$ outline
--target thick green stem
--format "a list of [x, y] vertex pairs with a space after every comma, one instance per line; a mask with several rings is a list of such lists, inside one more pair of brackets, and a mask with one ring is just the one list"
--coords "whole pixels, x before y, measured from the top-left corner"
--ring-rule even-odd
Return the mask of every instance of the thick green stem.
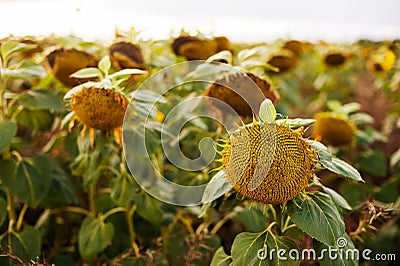
[[128, 226], [129, 233], [132, 247], [136, 256], [136, 257], [140, 257], [140, 251], [139, 247], [136, 242], [136, 234], [134, 229], [133, 218], [135, 212], [137, 207], [138, 206], [134, 205], [133, 206], [129, 208], [129, 205], [127, 205], [126, 210], [126, 218]]
[[89, 209], [91, 213], [95, 213], [95, 204], [94, 200], [95, 190], [95, 185], [90, 185], [88, 188], [88, 195]]

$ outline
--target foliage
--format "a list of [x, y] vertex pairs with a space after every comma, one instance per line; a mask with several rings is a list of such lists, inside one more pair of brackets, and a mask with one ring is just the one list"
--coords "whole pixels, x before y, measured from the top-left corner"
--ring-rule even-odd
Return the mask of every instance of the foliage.
[[[81, 264], [98, 265], [300, 265], [301, 258], [285, 260], [277, 256], [264, 260], [256, 257], [266, 249], [301, 251], [308, 247], [320, 251], [325, 248], [337, 248], [339, 237], [347, 240], [345, 250], [353, 248], [369, 248], [383, 252], [395, 252], [399, 245], [400, 163], [399, 136], [400, 128], [400, 61], [388, 62], [375, 54], [392, 52], [396, 59], [400, 57], [399, 42], [360, 42], [348, 45], [302, 43], [301, 53], [294, 53], [296, 62], [293, 68], [279, 72], [279, 68], [268, 63], [271, 57], [286, 47], [284, 40], [257, 45], [233, 44], [233, 52], [223, 51], [210, 57], [206, 64], [194, 70], [185, 78], [189, 80], [206, 75], [219, 76], [222, 70], [212, 65], [212, 61], [222, 61], [267, 80], [280, 92], [280, 100], [275, 109], [271, 103], [263, 103], [259, 117], [268, 122], [285, 123], [293, 129], [304, 128], [307, 136], [311, 135], [314, 113], [328, 111], [347, 117], [357, 128], [355, 141], [347, 146], [331, 147], [311, 138], [307, 140], [318, 154], [319, 162], [314, 179], [307, 189], [291, 201], [281, 205], [263, 205], [240, 196], [228, 182], [223, 171], [213, 172], [220, 165], [215, 162], [200, 171], [185, 171], [176, 167], [165, 157], [159, 139], [162, 119], [177, 103], [204, 93], [204, 88], [189, 85], [174, 89], [162, 96], [152, 91], [136, 90], [152, 74], [184, 59], [173, 54], [170, 47], [172, 40], [143, 40], [131, 32], [126, 36], [118, 35], [115, 41], [128, 40], [142, 47], [147, 70], [135, 69], [116, 70], [107, 54], [108, 48], [99, 43], [91, 43], [72, 36], [57, 38], [53, 36], [24, 43], [22, 38], [10, 37], [0, 41], [0, 265], [12, 265], [18, 262], [63, 265]], [[135, 115], [139, 128], [149, 112], [149, 149], [151, 159], [161, 172], [173, 182], [186, 185], [208, 184], [202, 197], [203, 206], [183, 207], [169, 205], [150, 196], [136, 181], [129, 171], [121, 146], [115, 141], [118, 136], [97, 130], [86, 132], [84, 125], [68, 123], [74, 118], [67, 100], [86, 86], [109, 88], [135, 100]], [[97, 56], [99, 66], [79, 70], [70, 76], [84, 81], [70, 90], [55, 79], [45, 59], [46, 53], [60, 46], [82, 49]], [[193, 119], [174, 140], [189, 158], [198, 158], [200, 139], [207, 137], [217, 141], [228, 134], [206, 119]], [[326, 63], [325, 56], [337, 48], [345, 54], [344, 64], [332, 66]], [[191, 115], [198, 106], [194, 103], [176, 115], [177, 120]], [[335, 264], [346, 265], [359, 263], [355, 260], [337, 260]], [[159, 98], [160, 105], [153, 109], [150, 103]], [[320, 259], [320, 265], [331, 264], [330, 260]], [[313, 263], [316, 259], [305, 258], [302, 263]], [[144, 138], [137, 129], [134, 133], [138, 139]], [[141, 160], [141, 151], [137, 150], [137, 160]]]

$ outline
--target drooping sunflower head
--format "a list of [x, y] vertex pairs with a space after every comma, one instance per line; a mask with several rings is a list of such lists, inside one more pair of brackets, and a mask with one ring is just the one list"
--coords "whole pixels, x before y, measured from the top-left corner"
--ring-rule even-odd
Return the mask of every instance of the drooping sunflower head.
[[119, 42], [112, 45], [109, 50], [109, 54], [112, 65], [118, 70], [130, 68], [143, 69], [145, 68], [144, 64], [144, 60], [142, 52], [139, 46], [126, 42]]
[[317, 160], [317, 156], [311, 146], [302, 137], [302, 130], [294, 130], [283, 124], [260, 122], [255, 121], [251, 124], [241, 127], [230, 136], [226, 141], [221, 152], [222, 158], [222, 168], [226, 174], [228, 180], [237, 191], [243, 195], [253, 200], [267, 204], [282, 204], [294, 198], [307, 187], [314, 175], [314, 167]]
[[[278, 93], [267, 80], [262, 79], [250, 73], [236, 73], [220, 79], [210, 85], [205, 93], [206, 96], [220, 100], [228, 105], [239, 115], [244, 118], [251, 118], [254, 111], [256, 114], [261, 103], [265, 98], [269, 98], [275, 106], [280, 97]], [[221, 110], [224, 114], [228, 114], [230, 110], [220, 102], [210, 100], [211, 104]], [[248, 86], [251, 85], [248, 81], [250, 77], [256, 86]], [[252, 110], [251, 106], [255, 109], [256, 110]]]
[[283, 72], [288, 71], [296, 67], [298, 62], [297, 61], [297, 56], [295, 53], [288, 49], [281, 49], [280, 51], [276, 53], [271, 55], [270, 57], [267, 61], [268, 64], [279, 69], [279, 72]]
[[347, 58], [347, 57], [344, 53], [338, 52], [329, 52], [329, 53], [325, 55], [324, 60], [325, 65], [332, 67], [338, 67], [342, 65], [346, 62]]
[[125, 112], [129, 103], [128, 99], [121, 93], [112, 89], [93, 86], [81, 86], [74, 90], [70, 91], [66, 96], [65, 99], [70, 101], [71, 106], [74, 113], [74, 116], [70, 123], [70, 129], [74, 124], [75, 120], [77, 120], [84, 125], [82, 132], [83, 135], [86, 129], [90, 128], [90, 136], [92, 144], [94, 143], [93, 134], [94, 136], [94, 130], [99, 130], [107, 132], [113, 131], [117, 143], [121, 143], [121, 133]]
[[313, 126], [313, 132], [312, 136], [317, 139], [318, 139], [323, 143], [327, 145], [336, 146], [348, 145], [352, 143], [355, 138], [355, 133], [356, 129], [352, 122], [348, 119], [331, 112], [325, 112], [319, 113], [315, 116], [316, 121]]
[[79, 70], [84, 68], [93, 67], [97, 66], [97, 62], [94, 56], [84, 51], [73, 49], [69, 49], [61, 48], [53, 51], [47, 55], [47, 62], [50, 67], [55, 78], [68, 87], [72, 87], [85, 82], [89, 80], [71, 78], [70, 75]]
[[305, 49], [305, 45], [301, 42], [297, 40], [289, 40], [291, 41], [287, 41], [282, 48], [290, 50], [298, 56], [302, 54], [303, 53]]
[[181, 36], [173, 40], [172, 44], [172, 48], [175, 54], [185, 57], [188, 60], [205, 60], [211, 56], [221, 51], [226, 50], [232, 51], [231, 45], [229, 41], [226, 37], [217, 37], [213, 39], [201, 39], [195, 36]]

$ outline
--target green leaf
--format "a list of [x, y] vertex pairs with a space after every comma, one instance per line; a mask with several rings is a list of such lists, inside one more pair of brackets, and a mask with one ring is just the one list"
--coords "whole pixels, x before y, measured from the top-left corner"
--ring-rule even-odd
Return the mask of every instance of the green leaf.
[[337, 239], [345, 235], [345, 225], [337, 209], [330, 196], [319, 192], [315, 192], [313, 193], [309, 193], [305, 196], [297, 197], [288, 203], [287, 210], [293, 222], [304, 232], [321, 242], [329, 246], [335, 246]]
[[[233, 243], [231, 252], [234, 266], [235, 265], [299, 265], [299, 259], [289, 256], [290, 250], [296, 250], [299, 254], [299, 250], [296, 244], [291, 240], [268, 232], [256, 233], [252, 233], [244, 232], [237, 235]], [[271, 252], [272, 248], [276, 251]], [[280, 255], [276, 254], [279, 250]]]
[[[32, 226], [25, 226], [21, 232], [15, 232], [4, 235], [2, 239], [0, 236], [0, 245], [5, 252], [11, 252], [15, 255], [21, 258], [23, 261], [28, 262], [32, 260], [36, 261], [36, 257], [40, 256], [41, 244], [42, 246], [40, 232]], [[14, 263], [12, 264], [9, 263], [8, 259], [0, 257], [0, 265], [15, 265]]]
[[336, 110], [339, 112], [344, 114], [348, 114], [346, 115], [353, 113], [357, 111], [361, 108], [361, 105], [359, 103], [353, 102], [341, 106]]
[[319, 156], [320, 162], [324, 167], [333, 172], [340, 175], [353, 179], [357, 181], [365, 182], [362, 178], [359, 172], [352, 166], [346, 162], [339, 159], [330, 154], [326, 146], [321, 143], [316, 141], [312, 141], [311, 144], [314, 149], [315, 149]]
[[1, 226], [4, 222], [7, 216], [7, 203], [5, 199], [1, 198], [0, 199], [0, 228]]
[[103, 76], [101, 72], [98, 68], [92, 67], [90, 67], [88, 68], [81, 69], [77, 71], [70, 75], [71, 78], [79, 78], [83, 79], [90, 78], [94, 78], [96, 77], [102, 80]]
[[358, 113], [351, 115], [351, 120], [354, 124], [358, 125], [363, 124], [367, 124], [372, 123], [374, 122], [374, 118], [370, 115], [365, 113]]
[[356, 208], [366, 200], [374, 193], [373, 191], [374, 189], [372, 184], [368, 183], [364, 183], [360, 184], [361, 183], [347, 182], [343, 182], [340, 186], [339, 190], [341, 194], [353, 208]]
[[1, 44], [0, 52], [3, 58], [7, 59], [13, 54], [17, 52], [29, 51], [37, 47], [37, 45], [33, 44], [29, 44], [21, 43], [13, 41], [7, 41]]
[[52, 176], [52, 172], [55, 168], [55, 164], [52, 158], [42, 155], [38, 155], [30, 159], [26, 159], [17, 163], [14, 167], [8, 162], [7, 168], [10, 169], [6, 172], [1, 172], [0, 177], [5, 185], [9, 188], [13, 195], [17, 197], [21, 201], [28, 204], [29, 206], [36, 207], [44, 200], [49, 190]]
[[45, 198], [42, 203], [48, 206], [52, 204], [66, 205], [67, 204], [75, 204], [77, 200], [76, 187], [71, 176], [61, 167], [57, 167], [53, 172], [50, 187], [46, 197]]
[[261, 68], [265, 71], [272, 72], [279, 72], [279, 68], [273, 66], [265, 62], [261, 62], [256, 60], [247, 60], [243, 62], [239, 65], [242, 67], [249, 70], [257, 68]]
[[259, 112], [259, 116], [261, 120], [265, 122], [270, 123], [274, 122], [276, 118], [276, 110], [271, 100], [267, 98], [261, 103]]
[[323, 186], [323, 191], [329, 194], [334, 202], [339, 206], [347, 210], [352, 210], [351, 206], [349, 204], [346, 200], [346, 199], [342, 197], [339, 193], [332, 189], [327, 187]]
[[[361, 251], [358, 251], [355, 247], [352, 241], [349, 236], [346, 234], [339, 239], [337, 244], [340, 244], [340, 246], [344, 246], [342, 248], [330, 246], [328, 246], [318, 241], [313, 240], [313, 246], [316, 252], [318, 259], [319, 265], [324, 266], [349, 266], [353, 265], [358, 266], [357, 252], [359, 255], [360, 260], [362, 257]], [[342, 257], [338, 256], [342, 253]], [[331, 250], [331, 252], [328, 251]]]
[[136, 202], [138, 207], [137, 208], [136, 212], [142, 217], [150, 222], [154, 224], [158, 224], [161, 223], [163, 216], [163, 212], [160, 207], [159, 201], [151, 196], [144, 192], [143, 192], [138, 195], [137, 194]]
[[17, 68], [13, 69], [4, 69], [3, 74], [6, 77], [10, 79], [25, 79], [36, 78], [40, 78], [44, 77], [47, 73], [43, 66], [37, 64], [29, 61], [25, 61], [24, 63]]
[[57, 112], [64, 112], [64, 103], [60, 94], [56, 94], [46, 89], [34, 89], [28, 91], [20, 96], [19, 99], [22, 105], [27, 108], [34, 110], [39, 109], [53, 110]]
[[266, 225], [267, 225], [268, 217], [267, 213], [263, 210], [263, 205], [259, 204], [254, 207], [255, 206], [247, 207], [247, 206], [241, 210], [237, 211], [237, 214], [241, 222], [246, 228], [252, 232], [259, 232], [265, 229]]
[[211, 262], [210, 266], [226, 266], [233, 265], [233, 261], [231, 256], [229, 256], [224, 252], [224, 248], [223, 247], [219, 247], [221, 248], [218, 248], [213, 257]]
[[148, 72], [143, 70], [137, 69], [123, 69], [123, 70], [116, 72], [108, 76], [111, 79], [119, 77], [134, 75], [145, 74]]
[[276, 120], [277, 125], [278, 124], [282, 124], [284, 123], [287, 125], [291, 128], [307, 127], [315, 122], [315, 119], [308, 119], [296, 118], [294, 119], [280, 119]]
[[15, 136], [17, 132], [17, 126], [15, 122], [8, 120], [7, 120], [3, 122], [0, 122], [0, 152], [11, 144], [13, 139]]
[[361, 170], [362, 170], [368, 173], [377, 177], [385, 177], [387, 173], [387, 159], [384, 153], [383, 153], [379, 151], [370, 151], [368, 152], [363, 154], [358, 157], [357, 160], [360, 165]]
[[139, 189], [138, 185], [134, 182], [133, 178], [126, 173], [116, 178], [113, 178], [110, 183], [111, 195], [110, 193], [111, 198], [116, 205], [121, 206], [125, 206], [133, 200], [135, 195], [139, 190]]
[[211, 202], [218, 198], [224, 194], [232, 188], [231, 184], [230, 184], [226, 178], [226, 173], [222, 170], [221, 170], [211, 178], [206, 187], [201, 201], [202, 203], [206, 203]]
[[98, 67], [105, 75], [106, 76], [107, 76], [111, 67], [111, 63], [110, 59], [108, 55], [107, 55], [103, 57], [100, 61], [98, 65]]
[[106, 223], [100, 219], [95, 219], [94, 217], [88, 216], [84, 220], [80, 228], [78, 233], [78, 237], [79, 251], [81, 255], [85, 260], [89, 260], [96, 255], [105, 249], [109, 245], [114, 233], [114, 226], [110, 223]]
[[379, 189], [376, 193], [375, 196], [378, 201], [386, 203], [394, 203], [400, 196], [400, 176], [399, 174], [392, 177], [389, 180], [385, 181], [382, 185], [381, 183]]
[[229, 51], [225, 50], [213, 55], [206, 60], [208, 62], [216, 61], [225, 63], [226, 62], [228, 64], [232, 64], [232, 53]]
[[131, 94], [132, 98], [132, 99], [144, 102], [151, 103], [167, 103], [166, 99], [161, 95], [155, 92], [147, 90], [142, 90], [138, 89], [140, 90], [136, 90]]
[[16, 120], [18, 124], [34, 129], [38, 131], [45, 131], [50, 130], [52, 126], [54, 121], [54, 117], [52, 113], [48, 110], [39, 109], [37, 110], [32, 110], [25, 108], [21, 109], [23, 110], [17, 110], [17, 111], [13, 113], [12, 118]]

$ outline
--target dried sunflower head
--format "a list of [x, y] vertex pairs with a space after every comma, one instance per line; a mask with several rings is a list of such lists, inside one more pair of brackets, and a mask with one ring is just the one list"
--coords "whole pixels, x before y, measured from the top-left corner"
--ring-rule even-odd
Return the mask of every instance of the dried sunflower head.
[[112, 65], [118, 70], [130, 68], [143, 69], [145, 68], [144, 63], [144, 59], [140, 47], [131, 43], [125, 42], [119, 42], [112, 45], [109, 50], [109, 54]]
[[[266, 98], [270, 98], [275, 106], [280, 97], [277, 91], [273, 89], [269, 82], [250, 73], [236, 73], [220, 79], [210, 85], [205, 93], [206, 96], [217, 99], [227, 104], [243, 118], [248, 118], [253, 116], [253, 112], [258, 113], [260, 104]], [[224, 114], [228, 114], [231, 110], [224, 105], [217, 101], [210, 100], [211, 104], [221, 110]], [[249, 77], [254, 81], [257, 86], [249, 86], [248, 79]], [[253, 111], [251, 107], [255, 109]]]
[[317, 139], [318, 139], [323, 143], [327, 145], [337, 146], [348, 145], [354, 140], [355, 136], [355, 131], [356, 129], [352, 122], [345, 118], [330, 112], [325, 112], [319, 113], [315, 116], [316, 121], [313, 126], [313, 132], [312, 136]]
[[314, 175], [314, 166], [318, 159], [316, 154], [313, 149], [302, 137], [302, 130], [293, 130], [284, 124], [268, 123], [255, 121], [251, 124], [241, 127], [230, 136], [223, 145], [223, 150], [220, 152], [222, 156], [222, 168], [226, 174], [228, 180], [237, 191], [247, 197], [259, 202], [267, 204], [282, 204], [292, 199], [305, 189]]
[[303, 43], [299, 41], [295, 40], [289, 40], [291, 41], [287, 41], [282, 48], [290, 50], [298, 56], [302, 54], [304, 52], [305, 48]]
[[294, 68], [297, 66], [297, 57], [295, 53], [288, 49], [281, 49], [280, 51], [274, 54], [268, 59], [267, 63], [272, 66], [278, 68], [280, 72], [284, 72]]
[[72, 87], [89, 80], [75, 79], [77, 78], [71, 78], [70, 75], [79, 70], [84, 68], [93, 67], [97, 66], [97, 62], [93, 55], [86, 52], [73, 49], [69, 49], [61, 48], [51, 52], [51, 53], [47, 55], [47, 61], [56, 79], [57, 79], [66, 86]]
[[324, 63], [328, 66], [333, 67], [337, 67], [343, 65], [346, 61], [347, 57], [344, 53], [336, 52], [331, 52], [327, 54], [324, 59]]
[[66, 95], [65, 99], [70, 101], [71, 106], [74, 113], [74, 116], [70, 122], [69, 128], [73, 127], [76, 119], [77, 120], [84, 125], [81, 133], [85, 134], [86, 129], [90, 128], [90, 135], [92, 146], [94, 142], [94, 130], [99, 130], [107, 132], [112, 131], [117, 142], [121, 144], [121, 133], [125, 112], [129, 103], [128, 99], [121, 93], [112, 89], [95, 86], [85, 86], [81, 85], [73, 89]]
[[217, 37], [213, 39], [209, 40], [204, 40], [194, 36], [181, 36], [173, 40], [172, 47], [175, 54], [185, 57], [188, 60], [205, 60], [211, 56], [221, 51], [226, 50], [232, 50], [229, 40], [225, 37]]

